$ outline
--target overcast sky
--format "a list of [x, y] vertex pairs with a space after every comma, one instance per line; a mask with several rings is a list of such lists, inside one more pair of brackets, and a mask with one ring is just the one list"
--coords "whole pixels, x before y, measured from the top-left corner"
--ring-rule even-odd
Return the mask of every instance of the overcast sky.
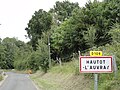
[[[63, 0], [0, 0], [0, 25], [1, 23], [0, 28], [0, 38], [10, 37], [10, 38], [14, 37], [18, 38], [18, 39], [26, 42], [27, 41], [29, 40], [26, 40], [24, 35], [28, 35], [27, 34], [25, 30], [25, 27], [27, 27], [27, 24], [36, 10], [37, 12], [39, 9], [43, 9], [47, 11], [51, 8], [52, 8], [56, 1], [65, 1]], [[81, 7], [85, 5], [85, 3], [89, 0], [68, 0], [71, 2], [78, 2]], [[101, 1], [103, 0], [98, 0]]]

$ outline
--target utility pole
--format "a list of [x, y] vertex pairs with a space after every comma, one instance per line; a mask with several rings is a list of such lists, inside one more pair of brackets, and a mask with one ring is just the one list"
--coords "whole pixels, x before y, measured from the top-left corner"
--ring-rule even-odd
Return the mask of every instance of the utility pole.
[[51, 57], [50, 54], [51, 56], [50, 51], [50, 34], [48, 34], [48, 47], [49, 59], [49, 67], [51, 67]]

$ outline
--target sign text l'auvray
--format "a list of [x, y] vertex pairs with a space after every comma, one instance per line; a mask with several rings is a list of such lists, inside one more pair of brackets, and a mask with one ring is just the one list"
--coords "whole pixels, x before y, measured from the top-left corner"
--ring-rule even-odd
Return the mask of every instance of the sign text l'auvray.
[[105, 65], [106, 63], [106, 61], [104, 60], [86, 60], [86, 64], [85, 67], [82, 68], [89, 69], [109, 69], [109, 65]]
[[81, 57], [80, 60], [80, 72], [84, 72], [89, 73], [90, 72], [94, 73], [98, 72], [96, 73], [105, 72], [111, 72], [112, 70], [112, 66], [111, 68], [112, 64], [111, 66], [112, 62], [112, 57]]

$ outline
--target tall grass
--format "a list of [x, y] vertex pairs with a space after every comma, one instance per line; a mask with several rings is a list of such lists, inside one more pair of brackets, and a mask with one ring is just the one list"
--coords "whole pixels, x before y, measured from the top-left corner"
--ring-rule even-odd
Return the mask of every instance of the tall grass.
[[3, 78], [1, 74], [0, 77], [0, 81], [4, 79]]

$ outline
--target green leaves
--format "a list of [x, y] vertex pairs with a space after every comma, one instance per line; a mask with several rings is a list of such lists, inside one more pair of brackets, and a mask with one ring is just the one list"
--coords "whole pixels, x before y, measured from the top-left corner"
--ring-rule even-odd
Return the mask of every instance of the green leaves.
[[[51, 8], [49, 12], [47, 12], [41, 9], [38, 11], [36, 11], [30, 20], [26, 29], [26, 30], [31, 41], [30, 40], [30, 45], [32, 45], [34, 52], [32, 50], [32, 53], [27, 59], [25, 62], [28, 63], [28, 67], [32, 69], [34, 67], [36, 71], [37, 69], [42, 68], [42, 70], [46, 72], [46, 71], [49, 67], [48, 64], [49, 64], [48, 59], [48, 36], [50, 36], [51, 50], [51, 57], [54, 59], [58, 58], [62, 58], [62, 60], [65, 60], [66, 58], [70, 58], [73, 52], [77, 53], [79, 50], [83, 52], [88, 49], [93, 47], [97, 47], [105, 45], [110, 43], [113, 41], [110, 39], [116, 40], [116, 42], [120, 42], [118, 40], [119, 29], [115, 30], [116, 31], [112, 30], [111, 29], [115, 23], [120, 23], [120, 14], [119, 16], [120, 10], [120, 4], [119, 0], [104, 0], [102, 3], [96, 0], [92, 2], [90, 0], [85, 6], [85, 7], [80, 8], [77, 3], [72, 3], [68, 1], [62, 1], [64, 2], [57, 1], [52, 9]], [[33, 66], [32, 67], [32, 62], [33, 64]], [[112, 34], [112, 38], [111, 37]]]
[[84, 38], [88, 46], [91, 48], [95, 46], [96, 36], [95, 37], [96, 31], [96, 30], [92, 25], [89, 29], [88, 27], [88, 31], [86, 31], [85, 35], [84, 33]]
[[109, 33], [112, 37], [113, 43], [118, 44], [116, 43], [120, 43], [120, 26], [117, 22], [117, 25], [116, 23], [112, 29], [111, 29]]
[[54, 6], [54, 8], [50, 10], [50, 12], [56, 14], [56, 15], [55, 19], [61, 22], [62, 22], [68, 19], [72, 16], [72, 12], [75, 8], [79, 8], [79, 7], [78, 3], [72, 3], [68, 1], [62, 1], [64, 2], [57, 1]]
[[27, 26], [26, 30], [28, 34], [28, 36], [31, 40], [31, 43], [34, 50], [36, 50], [37, 45], [38, 41], [38, 39], [40, 39], [42, 35], [42, 33], [48, 31], [51, 27], [52, 22], [52, 18], [51, 14], [50, 14], [47, 12], [41, 9], [40, 10], [35, 12], [28, 24], [28, 28]]

